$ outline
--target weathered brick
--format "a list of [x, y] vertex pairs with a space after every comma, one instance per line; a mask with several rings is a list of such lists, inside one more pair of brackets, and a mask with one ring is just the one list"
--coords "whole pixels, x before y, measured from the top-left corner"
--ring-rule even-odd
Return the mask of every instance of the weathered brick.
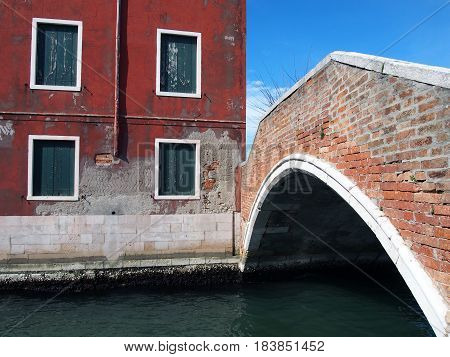
[[413, 179], [417, 181], [425, 181], [427, 177], [425, 172], [421, 171], [417, 172], [415, 172], [412, 176]]
[[400, 230], [401, 236], [405, 239], [416, 243], [421, 245], [438, 248], [441, 246], [440, 239], [422, 234], [414, 232], [407, 230]]
[[415, 139], [410, 141], [410, 147], [413, 148], [427, 146], [429, 146], [433, 141], [432, 137], [428, 136], [430, 137], [419, 138], [421, 139]]
[[418, 255], [419, 259], [422, 264], [427, 267], [436, 270], [440, 270], [441, 264], [441, 262], [430, 257], [422, 255]]
[[416, 222], [429, 224], [432, 225], [438, 225], [440, 224], [439, 217], [434, 216], [432, 215], [428, 215], [421, 212], [415, 212], [414, 215]]
[[399, 176], [395, 173], [383, 173], [382, 176], [382, 181], [387, 182], [385, 181], [390, 181], [394, 182], [397, 181], [398, 177]]
[[450, 240], [450, 229], [446, 228], [439, 227], [435, 227], [434, 232], [435, 236], [438, 238], [444, 238]]
[[442, 168], [448, 167], [448, 158], [437, 158], [435, 159], [422, 161], [422, 169]]
[[399, 191], [412, 192], [416, 192], [420, 191], [421, 187], [414, 183], [410, 183], [400, 182], [397, 185], [397, 190]]
[[444, 177], [448, 176], [448, 170], [436, 170], [434, 171], [428, 171], [428, 176], [432, 179], [437, 179], [446, 178]]
[[384, 198], [388, 200], [410, 201], [412, 201], [414, 196], [413, 197], [413, 193], [409, 192], [391, 191], [387, 191], [383, 193]]
[[450, 226], [450, 216], [437, 216], [439, 219], [439, 225], [443, 226], [441, 227], [449, 228]]
[[433, 270], [432, 269], [431, 274], [433, 279], [437, 282], [442, 283], [448, 286], [450, 285], [450, 274], [447, 274], [439, 271]]
[[[398, 183], [396, 182], [383, 182], [380, 184], [380, 188], [385, 191], [396, 191], [398, 186]], [[385, 175], [384, 173], [383, 175]]]
[[448, 239], [439, 239], [439, 243], [438, 248], [442, 249], [443, 250], [450, 251], [450, 240]]
[[414, 196], [414, 201], [416, 202], [435, 203], [440, 203], [442, 199], [442, 195], [441, 194], [433, 193], [426, 193], [420, 192], [422, 193], [415, 193]]
[[421, 184], [417, 187], [419, 191], [420, 189], [421, 191], [430, 193], [431, 192], [436, 192], [436, 183], [428, 182], [422, 182], [424, 183], [419, 183]]
[[384, 211], [384, 212], [388, 217], [402, 220], [412, 220], [414, 217], [414, 213], [410, 211], [396, 209], [386, 208]]
[[393, 105], [385, 109], [384, 114], [387, 115], [388, 115], [394, 112], [399, 111], [401, 107], [399, 103], [394, 105]]
[[435, 215], [439, 215], [450, 216], [450, 205], [441, 206], [437, 205], [435, 206], [434, 207], [434, 213]]
[[411, 245], [411, 249], [418, 254], [423, 255], [430, 257], [433, 257], [435, 254], [436, 249], [425, 245], [414, 243]]
[[420, 113], [428, 110], [433, 108], [439, 104], [439, 102], [438, 98], [427, 103], [421, 104], [420, 104], [418, 108]]

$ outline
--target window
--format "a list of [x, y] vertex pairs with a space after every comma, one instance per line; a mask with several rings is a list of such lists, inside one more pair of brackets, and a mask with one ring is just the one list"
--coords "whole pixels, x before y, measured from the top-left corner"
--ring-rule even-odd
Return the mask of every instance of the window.
[[166, 96], [201, 98], [201, 33], [157, 29], [157, 72], [156, 81], [157, 95]]
[[78, 21], [71, 21], [34, 18], [32, 28], [32, 39], [30, 81], [30, 89], [56, 90], [77, 91], [81, 90], [81, 63], [82, 41], [82, 23]]
[[155, 152], [156, 158], [155, 163], [156, 167], [155, 174], [155, 192], [155, 199], [200, 199], [200, 142], [196, 140], [185, 140], [157, 139]]
[[28, 182], [28, 200], [44, 200], [71, 201], [78, 200], [79, 154], [79, 137], [53, 136], [43, 136], [29, 135]]

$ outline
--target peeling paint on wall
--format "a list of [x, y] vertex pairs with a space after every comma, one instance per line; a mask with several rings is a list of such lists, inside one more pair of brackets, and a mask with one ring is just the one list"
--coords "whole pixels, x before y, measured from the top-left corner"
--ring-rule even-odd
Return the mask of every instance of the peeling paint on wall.
[[241, 101], [240, 100], [236, 100], [230, 99], [228, 100], [227, 101], [226, 106], [228, 111], [235, 111], [239, 109], [243, 109], [243, 105]]
[[234, 36], [231, 36], [227, 35], [223, 38], [227, 41], [233, 46], [235, 46], [235, 40]]
[[127, 163], [122, 163], [120, 167], [108, 165], [99, 165], [95, 160], [86, 160], [81, 163], [80, 182], [80, 200], [76, 202], [41, 202], [36, 208], [36, 214], [41, 215], [126, 215], [219, 213], [235, 211], [235, 184], [234, 173], [241, 160], [241, 152], [238, 140], [230, 138], [228, 131], [214, 131], [209, 129], [201, 133], [197, 128], [188, 128], [184, 134], [187, 139], [200, 140], [201, 199], [197, 200], [180, 201], [154, 200], [155, 184], [155, 165], [153, 143], [142, 143], [142, 150], [137, 158]]

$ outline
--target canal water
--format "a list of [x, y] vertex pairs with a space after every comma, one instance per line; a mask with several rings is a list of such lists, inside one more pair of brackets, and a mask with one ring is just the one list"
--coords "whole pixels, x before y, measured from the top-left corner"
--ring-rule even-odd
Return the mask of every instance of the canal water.
[[408, 289], [395, 271], [389, 270], [374, 276], [385, 287], [383, 288], [358, 272], [350, 271], [291, 274], [275, 278], [269, 275], [239, 284], [205, 289], [155, 291], [151, 289], [128, 290], [124, 288], [95, 293], [64, 294], [48, 301], [53, 295], [0, 293], [0, 335], [9, 336], [263, 336], [432, 336], [433, 332]]

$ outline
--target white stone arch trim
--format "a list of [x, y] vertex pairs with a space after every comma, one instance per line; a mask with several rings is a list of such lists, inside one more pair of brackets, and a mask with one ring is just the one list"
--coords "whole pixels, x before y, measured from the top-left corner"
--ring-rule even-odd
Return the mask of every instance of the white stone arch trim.
[[253, 229], [263, 204], [272, 187], [293, 170], [298, 170], [313, 175], [329, 186], [351, 206], [372, 230], [395, 265], [421, 308], [437, 336], [448, 336], [446, 317], [448, 308], [446, 303], [431, 279], [391, 222], [371, 199], [366, 195], [349, 179], [341, 173], [333, 166], [326, 162], [313, 156], [305, 154], [294, 154], [286, 157], [277, 163], [272, 169], [261, 184], [252, 207], [248, 223], [244, 226], [243, 257], [240, 264], [241, 271], [245, 268], [247, 252], [258, 248], [261, 235], [255, 235], [252, 242]]

